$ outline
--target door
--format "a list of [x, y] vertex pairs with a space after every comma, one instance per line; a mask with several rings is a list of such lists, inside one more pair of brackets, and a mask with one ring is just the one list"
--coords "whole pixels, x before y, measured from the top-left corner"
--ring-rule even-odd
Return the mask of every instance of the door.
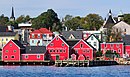
[[59, 55], [56, 55], [56, 60], [59, 60]]

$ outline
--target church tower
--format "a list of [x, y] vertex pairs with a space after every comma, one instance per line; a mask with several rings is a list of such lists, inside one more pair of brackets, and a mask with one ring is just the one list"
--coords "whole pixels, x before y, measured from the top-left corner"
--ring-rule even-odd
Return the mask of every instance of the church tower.
[[15, 21], [14, 12], [14, 8], [12, 7], [11, 15], [10, 20], [11, 21]]

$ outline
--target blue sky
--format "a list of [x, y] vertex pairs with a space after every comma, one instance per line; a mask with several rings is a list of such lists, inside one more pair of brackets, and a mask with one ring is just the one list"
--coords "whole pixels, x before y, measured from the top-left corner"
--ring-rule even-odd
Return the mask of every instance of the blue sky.
[[117, 15], [120, 11], [121, 9], [123, 13], [130, 13], [130, 0], [0, 0], [0, 15], [2, 14], [6, 14], [4, 15], [10, 17], [11, 9], [12, 6], [14, 6], [15, 10], [15, 16], [17, 17], [21, 15], [30, 15], [31, 17], [35, 17], [42, 13], [43, 12], [47, 11], [46, 10], [51, 8], [52, 9], [58, 14], [59, 18], [61, 18], [65, 17], [65, 15], [69, 14], [75, 16], [81, 16], [81, 17], [85, 16], [90, 13], [95, 13], [101, 15], [103, 18], [106, 17], [109, 9], [112, 9], [113, 15], [116, 16], [117, 16]]

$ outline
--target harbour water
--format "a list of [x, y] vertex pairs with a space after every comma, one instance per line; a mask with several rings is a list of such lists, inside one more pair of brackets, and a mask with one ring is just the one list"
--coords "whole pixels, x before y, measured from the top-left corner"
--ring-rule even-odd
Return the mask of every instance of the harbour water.
[[0, 77], [130, 77], [130, 66], [117, 65], [115, 66], [108, 66], [92, 67], [62, 67], [46, 66], [0, 66]]

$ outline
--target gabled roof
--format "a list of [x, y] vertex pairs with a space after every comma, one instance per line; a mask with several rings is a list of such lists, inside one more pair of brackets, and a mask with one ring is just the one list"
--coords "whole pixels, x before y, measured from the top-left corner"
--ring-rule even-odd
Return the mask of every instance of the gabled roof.
[[0, 24], [0, 32], [6, 32], [7, 28], [6, 26], [1, 26]]
[[109, 14], [108, 18], [104, 23], [103, 28], [109, 28], [113, 26], [116, 22], [112, 16], [112, 14], [111, 10], [109, 10]]
[[70, 47], [71, 45], [71, 47], [75, 45], [79, 40], [68, 40], [67, 42]]
[[46, 28], [40, 28], [39, 31], [45, 34], [51, 34], [53, 33]]
[[20, 41], [16, 40], [12, 40], [16, 45], [20, 47], [20, 49], [24, 49], [25, 48], [21, 43]]
[[44, 53], [42, 54], [46, 53], [46, 46], [26, 46], [26, 50], [24, 54], [39, 54]]
[[93, 34], [92, 34], [84, 41], [86, 41], [93, 36], [100, 42], [102, 42]]
[[32, 32], [30, 33], [43, 33], [39, 31], [39, 30], [35, 30]]
[[115, 28], [122, 28], [120, 29], [125, 28], [130, 28], [130, 25], [124, 22], [125, 21], [121, 21], [119, 22], [112, 27]]
[[[73, 40], [82, 39], [82, 35], [83, 35], [82, 31], [63, 31], [62, 34], [65, 38], [65, 39], [69, 39], [69, 37], [72, 35], [76, 38]], [[70, 39], [70, 40], [71, 40], [72, 39]]]
[[130, 35], [126, 35], [123, 37], [123, 41], [125, 45], [130, 45]]
[[51, 41], [51, 42], [46, 45], [47, 46], [55, 39], [58, 37], [59, 38], [69, 47], [69, 46], [66, 40], [62, 35], [57, 35], [59, 36], [55, 36]]
[[17, 33], [18, 32], [0, 32], [0, 36], [15, 36]]
[[80, 41], [76, 43], [72, 48], [76, 46], [79, 42], [82, 41], [86, 44], [90, 46], [88, 47], [90, 47], [95, 50], [97, 50], [95, 48], [86, 41], [85, 42], [82, 38]]

